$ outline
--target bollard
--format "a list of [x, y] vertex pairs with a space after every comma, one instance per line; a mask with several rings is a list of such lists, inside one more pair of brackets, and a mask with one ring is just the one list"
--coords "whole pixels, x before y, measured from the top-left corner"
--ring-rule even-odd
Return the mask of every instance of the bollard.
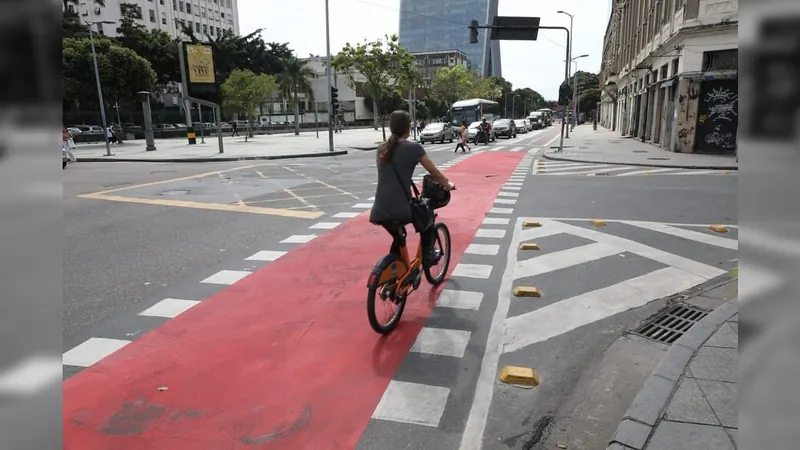
[[144, 117], [145, 136], [146, 144], [146, 151], [157, 151], [154, 142], [153, 126], [152, 121], [150, 103], [150, 92], [145, 91], [141, 91], [136, 94], [142, 102]]

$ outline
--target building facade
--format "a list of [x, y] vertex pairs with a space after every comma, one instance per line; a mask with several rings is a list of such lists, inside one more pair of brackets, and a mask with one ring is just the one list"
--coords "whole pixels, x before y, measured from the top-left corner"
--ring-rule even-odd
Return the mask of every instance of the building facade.
[[449, 50], [411, 53], [415, 59], [415, 63], [426, 82], [432, 80], [438, 70], [442, 68], [452, 68], [457, 66], [461, 66], [468, 70], [471, 70], [471, 64], [466, 54], [462, 51], [455, 49]]
[[[221, 35], [225, 30], [229, 30], [236, 35], [240, 34], [239, 25], [238, 0], [105, 0], [105, 7], [99, 7], [91, 0], [80, 0], [77, 11], [82, 19], [90, 21], [111, 21], [115, 24], [104, 24], [98, 23], [94, 27], [97, 32], [109, 36], [117, 36], [116, 32], [121, 16], [121, 4], [134, 4], [141, 8], [142, 19], [139, 23], [150, 29], [157, 29], [167, 32], [173, 37], [182, 37], [181, 24], [192, 27], [197, 38], [203, 40], [213, 39]], [[74, 9], [74, 5], [68, 4], [67, 8]]]
[[473, 71], [480, 76], [502, 76], [502, 71], [499, 41], [490, 41], [488, 30], [479, 30], [479, 44], [469, 44], [469, 30], [464, 26], [476, 18], [479, 22], [490, 23], [498, 12], [498, 0], [453, 0], [445, 2], [430, 0], [400, 0], [399, 43], [411, 53], [437, 52], [443, 49], [457, 49], [465, 54]]
[[600, 110], [600, 125], [621, 133], [675, 152], [690, 153], [735, 153], [737, 144], [738, 116], [738, 0], [615, 0], [605, 37], [600, 81], [602, 90]]

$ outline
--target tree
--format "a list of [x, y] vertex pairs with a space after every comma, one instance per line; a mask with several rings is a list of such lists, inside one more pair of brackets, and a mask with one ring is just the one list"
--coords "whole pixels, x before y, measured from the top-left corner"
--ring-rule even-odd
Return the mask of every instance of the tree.
[[492, 77], [486, 78], [478, 78], [476, 75], [472, 80], [469, 90], [469, 97], [474, 98], [479, 98], [491, 100], [498, 100], [502, 95], [502, 87], [498, 84], [497, 79]]
[[298, 98], [299, 94], [305, 94], [313, 99], [313, 91], [311, 83], [312, 79], [316, 78], [316, 74], [313, 70], [306, 66], [307, 62], [294, 57], [284, 60], [282, 72], [278, 76], [278, 81], [281, 91], [285, 97], [291, 99], [294, 110], [294, 129], [295, 135], [299, 135], [299, 121]]
[[[525, 116], [527, 113], [543, 108], [549, 107], [549, 105], [539, 93], [529, 88], [513, 90], [508, 97], [509, 105], [508, 111], [510, 112], [512, 118]], [[506, 111], [505, 107], [503, 110]]]
[[221, 86], [223, 97], [223, 105], [226, 110], [235, 114], [240, 118], [244, 116], [248, 121], [248, 129], [245, 138], [245, 142], [251, 137], [250, 120], [263, 102], [267, 100], [271, 93], [277, 88], [278, 84], [273, 76], [264, 74], [257, 75], [248, 69], [234, 69]]
[[457, 101], [462, 100], [468, 97], [474, 77], [474, 75], [462, 66], [455, 66], [451, 68], [441, 68], [437, 70], [431, 82], [430, 94], [449, 105], [451, 105]]
[[[136, 93], [140, 91], [152, 91], [156, 84], [156, 75], [149, 62], [131, 50], [119, 45], [111, 39], [101, 36], [94, 36], [95, 45], [101, 82], [105, 100], [109, 102], [116, 101], [123, 105], [129, 106], [138, 104]], [[95, 75], [89, 38], [68, 38], [63, 40], [62, 62], [63, 72], [63, 94], [66, 105], [77, 104], [89, 108], [97, 108], [98, 104]]]
[[[372, 94], [373, 100], [373, 110], [379, 113], [374, 115], [374, 130], [378, 128], [378, 115], [383, 116], [388, 111], [382, 111], [378, 104], [378, 99], [382, 99], [385, 93], [398, 90], [402, 84], [404, 75], [411, 71], [410, 67], [415, 63], [413, 56], [399, 44], [397, 34], [390, 36], [386, 35], [385, 40], [379, 39], [372, 42], [367, 42], [353, 46], [349, 43], [331, 60], [331, 67], [346, 73], [351, 85], [355, 86], [358, 73], [365, 78]], [[382, 121], [383, 138], [386, 139], [385, 126]]]
[[181, 82], [178, 55], [178, 41], [162, 30], [150, 30], [136, 21], [142, 19], [141, 7], [135, 4], [123, 3], [119, 6], [121, 10], [121, 18], [117, 31], [119, 35], [116, 39], [122, 45], [133, 50], [138, 54], [150, 62], [157, 75], [157, 82], [156, 91], [163, 91], [168, 84]]

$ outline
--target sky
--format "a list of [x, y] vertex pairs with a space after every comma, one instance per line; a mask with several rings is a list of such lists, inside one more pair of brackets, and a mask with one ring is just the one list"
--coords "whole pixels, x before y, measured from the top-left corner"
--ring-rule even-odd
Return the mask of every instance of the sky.
[[[260, 28], [266, 42], [287, 42], [299, 58], [311, 55], [326, 55], [325, 24], [325, 0], [290, 0], [283, 2], [272, 0], [238, 0], [239, 6], [240, 32], [245, 35]], [[563, 10], [574, 15], [573, 30], [573, 56], [587, 54], [590, 56], [578, 60], [578, 70], [599, 73], [603, 40], [610, 11], [610, 0], [563, 0], [551, 3], [543, 0], [499, 0], [499, 15], [540, 17], [542, 26], [569, 26], [569, 17], [556, 11]], [[557, 99], [558, 87], [564, 79], [565, 33], [557, 30], [540, 30], [538, 41], [501, 41], [501, 48], [503, 77], [516, 88], [531, 88], [550, 100]], [[400, 0], [329, 0], [331, 53], [334, 54], [348, 42], [353, 43], [368, 41], [398, 32]]]

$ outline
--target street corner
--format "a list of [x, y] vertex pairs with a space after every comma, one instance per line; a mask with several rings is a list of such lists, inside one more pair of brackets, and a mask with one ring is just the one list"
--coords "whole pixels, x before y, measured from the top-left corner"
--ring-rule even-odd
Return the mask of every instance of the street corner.
[[268, 215], [304, 219], [315, 219], [325, 215], [325, 209], [349, 204], [374, 192], [374, 186], [370, 183], [363, 183], [356, 174], [339, 175], [333, 167], [295, 162], [248, 164], [240, 167], [145, 183], [92, 193], [77, 195], [78, 198], [110, 201], [167, 207], [174, 207], [227, 212]]

